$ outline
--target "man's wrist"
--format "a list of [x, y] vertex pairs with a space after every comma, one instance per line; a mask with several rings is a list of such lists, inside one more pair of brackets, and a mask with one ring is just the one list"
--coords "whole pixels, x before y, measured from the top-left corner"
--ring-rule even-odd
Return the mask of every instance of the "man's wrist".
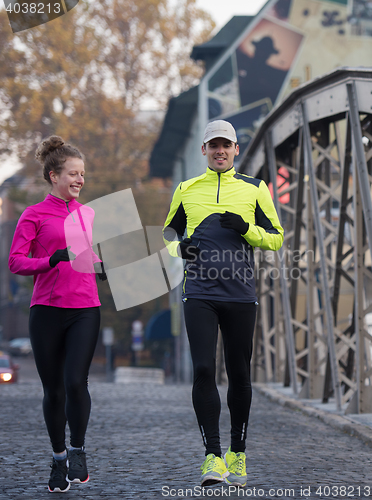
[[249, 223], [244, 223], [246, 224], [246, 228], [244, 232], [240, 234], [244, 235], [248, 232], [249, 228]]

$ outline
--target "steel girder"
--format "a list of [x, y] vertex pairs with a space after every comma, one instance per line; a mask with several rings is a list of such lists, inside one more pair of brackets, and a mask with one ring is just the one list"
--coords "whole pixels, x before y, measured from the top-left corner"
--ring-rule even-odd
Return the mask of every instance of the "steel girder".
[[266, 118], [251, 143], [240, 167], [241, 171], [272, 183], [274, 200], [285, 231], [283, 248], [277, 253], [256, 251], [257, 290], [260, 304], [254, 350], [253, 375], [256, 380], [279, 381], [291, 386], [294, 393], [304, 398], [321, 398], [325, 403], [333, 396], [337, 410], [357, 413], [372, 412], [372, 332], [370, 322], [372, 307], [372, 201], [371, 195], [372, 175], [372, 69], [341, 68], [296, 90]]

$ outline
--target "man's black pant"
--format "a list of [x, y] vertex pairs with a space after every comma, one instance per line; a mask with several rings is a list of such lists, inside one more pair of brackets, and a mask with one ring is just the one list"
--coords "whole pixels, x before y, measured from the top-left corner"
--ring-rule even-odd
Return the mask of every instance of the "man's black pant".
[[219, 324], [222, 334], [228, 383], [227, 401], [231, 418], [231, 450], [236, 453], [244, 451], [252, 393], [250, 375], [250, 364], [252, 352], [252, 343], [257, 307], [255, 303], [242, 303], [195, 299], [189, 298], [184, 303], [184, 312], [194, 371], [193, 396], [193, 404], [206, 449], [206, 455], [210, 453], [221, 456], [221, 451], [219, 431], [219, 420], [221, 408], [221, 403], [215, 377], [216, 365], [216, 349]]

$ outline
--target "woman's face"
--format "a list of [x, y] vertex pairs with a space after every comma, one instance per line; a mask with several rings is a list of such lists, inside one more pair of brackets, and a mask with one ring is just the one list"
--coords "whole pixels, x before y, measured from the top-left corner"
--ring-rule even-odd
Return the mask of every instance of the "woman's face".
[[52, 184], [52, 189], [51, 194], [66, 201], [78, 198], [81, 190], [84, 184], [84, 177], [85, 173], [84, 168], [84, 162], [78, 158], [68, 157], [65, 162], [63, 169], [59, 175], [50, 171], [50, 177]]

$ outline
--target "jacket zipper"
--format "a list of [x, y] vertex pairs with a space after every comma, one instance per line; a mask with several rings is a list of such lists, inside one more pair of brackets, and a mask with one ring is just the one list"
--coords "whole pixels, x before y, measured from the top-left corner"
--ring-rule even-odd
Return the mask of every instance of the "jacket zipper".
[[220, 172], [216, 173], [218, 174], [218, 182], [217, 197], [217, 203], [219, 203], [220, 186], [220, 178], [221, 174]]
[[[69, 213], [71, 214], [71, 212], [69, 208], [69, 201], [64, 202], [66, 203], [66, 206]], [[73, 221], [75, 224], [75, 221], [73, 215], [72, 216]]]

